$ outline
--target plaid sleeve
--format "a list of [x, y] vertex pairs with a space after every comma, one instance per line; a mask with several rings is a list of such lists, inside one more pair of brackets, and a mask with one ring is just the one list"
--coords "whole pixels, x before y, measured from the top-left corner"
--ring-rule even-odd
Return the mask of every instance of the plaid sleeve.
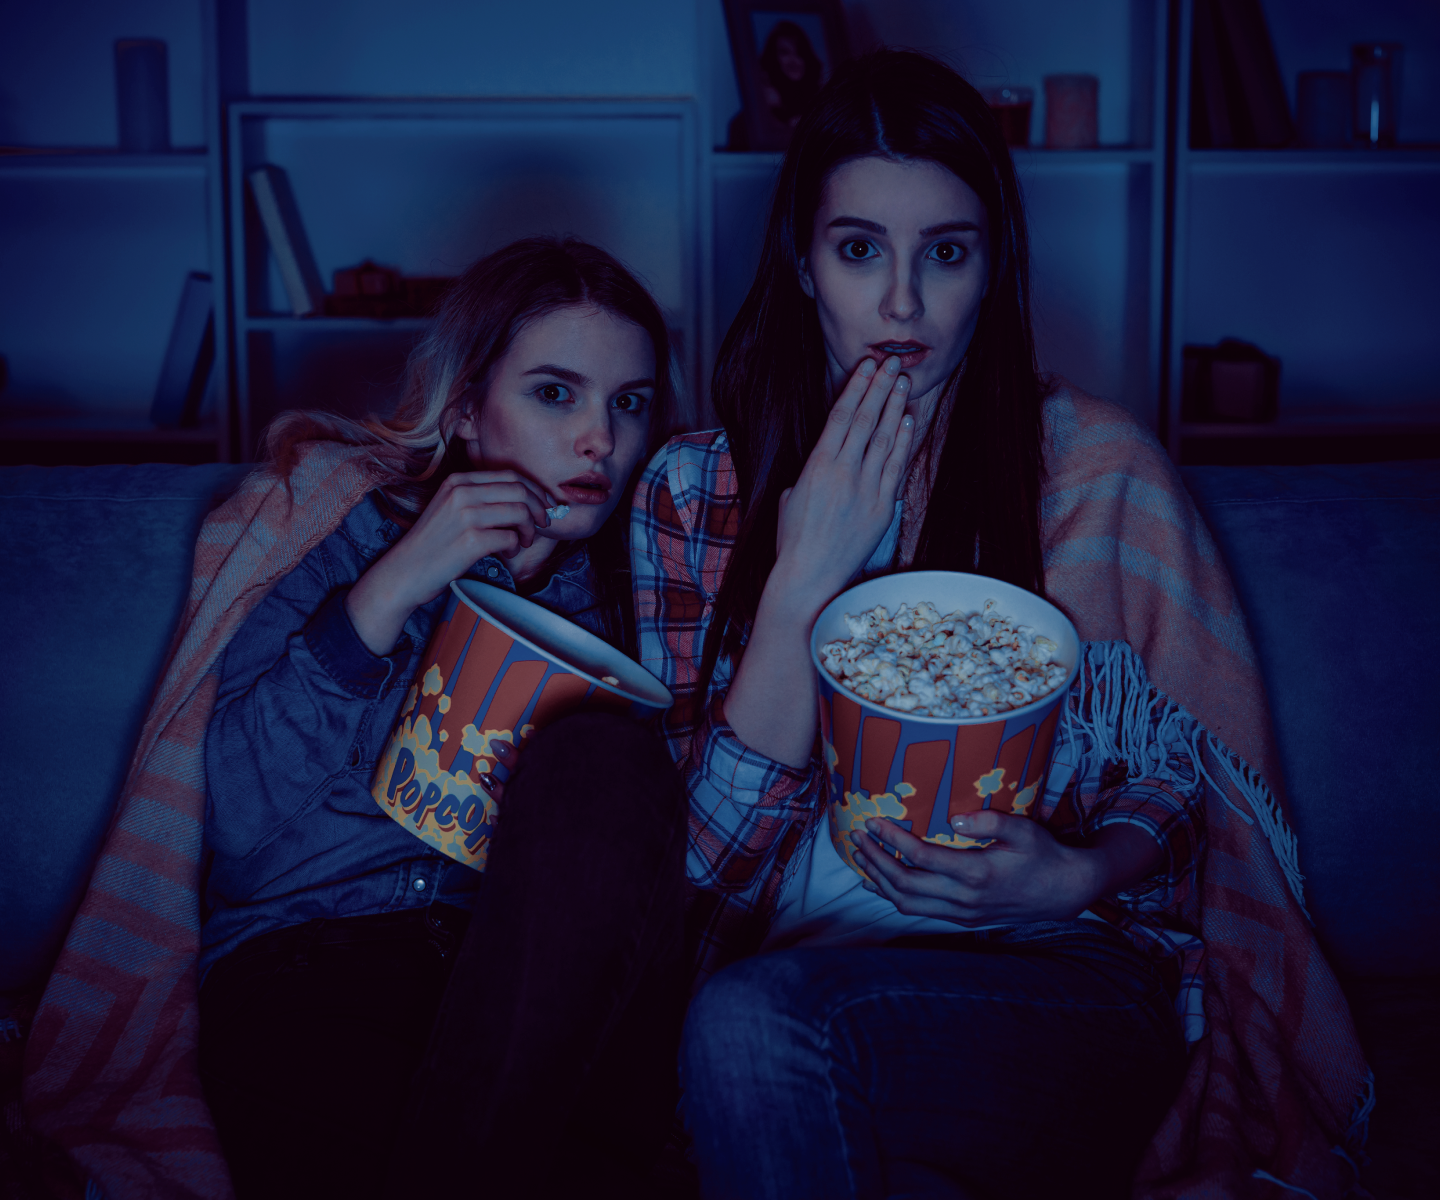
[[[1067, 702], [1068, 712], [1055, 760], [1069, 762], [1070, 779], [1046, 824], [1057, 836], [1084, 839], [1111, 825], [1130, 825], [1151, 835], [1162, 851], [1161, 862], [1150, 876], [1113, 898], [1132, 915], [1177, 910], [1194, 892], [1204, 843], [1203, 788], [1190, 737], [1192, 722], [1176, 718], [1174, 707], [1158, 696], [1128, 646], [1123, 661], [1128, 670], [1115, 669], [1122, 660], [1110, 646], [1087, 643], [1085, 664]], [[1105, 714], [1104, 730], [1092, 719]], [[1127, 726], [1124, 731], [1110, 727], [1118, 721]]]
[[746, 748], [723, 717], [723, 702], [732, 675], [729, 661], [721, 661], [704, 696], [697, 695], [703, 644], [738, 525], [738, 497], [724, 435], [711, 432], [675, 438], [648, 466], [639, 484], [632, 513], [631, 544], [640, 661], [671, 690], [675, 703], [662, 720], [662, 733], [685, 776], [690, 805], [690, 834], [687, 867], [690, 882], [703, 889], [734, 894], [762, 888], [785, 835], [796, 822], [808, 822], [819, 793], [819, 774], [813, 764], [799, 771]]

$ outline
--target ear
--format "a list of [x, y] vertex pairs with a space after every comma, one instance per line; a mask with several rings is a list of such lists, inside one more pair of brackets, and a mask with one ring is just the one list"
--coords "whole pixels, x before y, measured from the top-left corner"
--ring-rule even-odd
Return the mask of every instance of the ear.
[[806, 296], [813, 300], [815, 296], [815, 290], [808, 264], [808, 259], [802, 257], [799, 262], [798, 278], [799, 286]]
[[459, 415], [455, 419], [450, 433], [450, 437], [457, 437], [467, 442], [478, 441], [479, 437], [479, 427], [478, 414], [474, 406], [468, 403], [462, 402]]

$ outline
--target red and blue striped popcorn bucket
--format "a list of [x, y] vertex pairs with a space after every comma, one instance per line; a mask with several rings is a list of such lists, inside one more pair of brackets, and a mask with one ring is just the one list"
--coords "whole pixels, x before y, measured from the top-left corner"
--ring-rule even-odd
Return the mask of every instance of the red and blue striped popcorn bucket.
[[[869, 819], [884, 816], [929, 842], [966, 850], [989, 844], [954, 832], [950, 819], [959, 814], [986, 809], [1034, 816], [1043, 791], [1063, 704], [1079, 669], [1080, 642], [1074, 626], [1060, 609], [1024, 589], [987, 577], [957, 572], [919, 571], [877, 577], [843, 592], [821, 612], [811, 636], [811, 653], [818, 679], [822, 748], [827, 769], [829, 834], [839, 855], [862, 875], [850, 836]], [[981, 612], [987, 600], [996, 600], [998, 611], [1057, 643], [1056, 660], [1069, 670], [1063, 685], [1025, 706], [988, 717], [944, 718], [912, 715], [863, 698], [832, 678], [822, 665], [820, 646], [852, 636], [843, 618], [884, 606], [893, 614], [901, 604], [933, 603], [942, 614]]]
[[520, 748], [532, 733], [564, 715], [581, 710], [610, 711], [645, 719], [667, 709], [673, 701], [669, 691], [649, 672], [602, 639], [541, 606], [498, 587], [458, 579], [428, 647], [421, 670], [405, 698], [400, 717], [378, 765], [370, 790], [378, 806], [406, 829], [448, 857], [483, 872], [495, 826], [496, 804], [478, 781], [484, 771], [507, 777], [493, 749], [500, 740]]

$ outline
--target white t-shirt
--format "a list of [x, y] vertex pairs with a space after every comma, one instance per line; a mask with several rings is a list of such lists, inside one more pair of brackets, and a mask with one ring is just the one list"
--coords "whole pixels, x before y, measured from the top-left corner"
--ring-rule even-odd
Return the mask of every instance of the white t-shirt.
[[807, 946], [849, 945], [854, 946], [879, 945], [897, 936], [963, 932], [966, 927], [935, 918], [903, 915], [888, 899], [864, 889], [862, 877], [841, 858], [831, 841], [828, 817], [821, 816], [796, 852], [799, 859], [779, 897], [774, 919], [760, 953], [803, 944]]

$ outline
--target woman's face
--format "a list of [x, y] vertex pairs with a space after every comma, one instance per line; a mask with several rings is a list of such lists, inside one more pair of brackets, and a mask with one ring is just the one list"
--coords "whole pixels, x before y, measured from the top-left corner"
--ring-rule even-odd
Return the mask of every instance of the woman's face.
[[802, 266], [801, 287], [816, 301], [833, 392], [837, 392], [865, 357], [883, 360], [896, 354], [912, 383], [907, 409], [923, 430], [933, 412], [941, 387], [961, 361], [971, 340], [988, 283], [988, 215], [977, 193], [950, 171], [932, 162], [863, 157], [838, 166], [825, 185], [806, 262]]
[[804, 78], [806, 71], [806, 60], [792, 39], [788, 37], [781, 37], [776, 39], [776, 59], [783, 74], [793, 82], [799, 82]]
[[494, 369], [479, 417], [468, 415], [456, 425], [476, 469], [513, 469], [539, 485], [551, 503], [570, 505], [569, 513], [536, 532], [547, 539], [574, 540], [594, 535], [623, 498], [624, 488], [647, 447], [656, 383], [656, 362], [652, 340], [639, 326], [597, 307], [560, 308], [524, 326]]

